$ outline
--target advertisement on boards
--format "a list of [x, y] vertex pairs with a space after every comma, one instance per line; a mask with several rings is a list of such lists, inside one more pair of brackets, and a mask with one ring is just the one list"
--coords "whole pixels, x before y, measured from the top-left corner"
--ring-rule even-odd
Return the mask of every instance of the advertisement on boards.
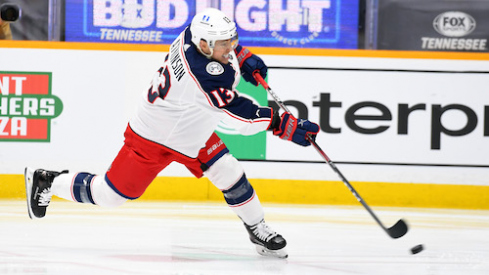
[[[364, 181], [379, 179], [378, 169], [390, 173], [389, 180], [405, 182], [478, 183], [487, 184], [489, 137], [489, 95], [486, 88], [489, 78], [489, 62], [480, 60], [465, 60], [345, 57], [262, 55], [269, 66], [267, 82], [295, 116], [317, 122], [321, 128], [316, 141], [334, 162], [344, 167], [353, 180]], [[4, 174], [20, 172], [27, 165], [37, 167], [56, 167], [103, 173], [121, 148], [127, 123], [134, 113], [142, 93], [147, 91], [151, 77], [166, 53], [156, 52], [90, 50], [15, 49], [4, 48], [0, 68], [0, 165]], [[292, 170], [287, 173], [294, 178], [323, 179], [328, 169], [321, 157], [312, 147], [303, 147], [276, 137], [269, 130], [254, 136], [242, 136], [227, 125], [220, 125], [216, 130], [234, 156], [257, 168], [253, 177], [279, 177], [271, 169], [285, 164]], [[247, 96], [261, 105], [273, 105], [273, 100], [262, 87], [249, 87], [243, 80], [238, 89], [243, 96]], [[172, 175], [186, 175], [177, 167]], [[29, 66], [32, 71], [22, 71]]]
[[[341, 162], [358, 163], [378, 163], [404, 165], [443, 165], [483, 167], [489, 167], [489, 161], [484, 153], [489, 147], [489, 98], [484, 84], [489, 82], [489, 71], [469, 72], [446, 70], [425, 71], [421, 70], [358, 69], [354, 70], [327, 68], [315, 68], [273, 67], [269, 70], [270, 86], [280, 94], [282, 100], [296, 116], [318, 122], [322, 130], [316, 140], [328, 151], [331, 158]], [[275, 140], [270, 140], [267, 144], [267, 160], [297, 160], [307, 161], [320, 160], [320, 156], [304, 154], [303, 148]], [[308, 79], [308, 81], [282, 81], [285, 79]]]
[[66, 0], [65, 19], [65, 41], [127, 43], [169, 44], [189, 25], [195, 14], [209, 7], [219, 8], [232, 20], [236, 21], [240, 42], [244, 46], [274, 47], [317, 48], [333, 48], [354, 49], [358, 48], [358, 30], [359, 2], [354, 0], [236, 0], [232, 1], [186, 0]]
[[48, 72], [0, 72], [0, 142], [13, 141], [38, 142], [50, 142], [50, 121], [60, 115], [63, 109], [63, 104], [59, 97], [51, 94], [52, 73]]
[[422, 2], [409, 0], [405, 1], [381, 0], [379, 4], [378, 16], [377, 49], [401, 50], [444, 51], [487, 52], [489, 48], [488, 40], [489, 36], [489, 6], [487, 1], [453, 1], [431, 0]]

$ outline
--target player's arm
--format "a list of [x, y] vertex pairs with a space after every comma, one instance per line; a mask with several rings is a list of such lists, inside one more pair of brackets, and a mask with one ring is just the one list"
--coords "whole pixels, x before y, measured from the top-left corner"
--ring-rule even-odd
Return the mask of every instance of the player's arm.
[[233, 89], [233, 85], [235, 78], [235, 70], [230, 67], [224, 67], [220, 73], [213, 75], [207, 71], [207, 65], [205, 70], [193, 70], [198, 79], [200, 89], [205, 96], [206, 100], [197, 100], [196, 102], [201, 104], [202, 108], [210, 110], [212, 112], [227, 124], [233, 127], [244, 135], [252, 135], [267, 130], [271, 122], [273, 113], [271, 107], [264, 107], [254, 104], [252, 100], [242, 96], [238, 92]]
[[269, 129], [272, 121], [273, 113], [272, 108], [268, 107], [259, 106], [255, 104], [248, 98], [240, 96], [238, 92], [223, 88], [219, 88], [210, 92], [209, 98], [211, 98], [213, 104], [222, 114], [222, 118], [225, 123], [233, 127], [244, 135], [252, 135], [265, 130]]
[[[252, 101], [247, 98], [240, 96], [237, 92], [228, 90], [223, 88], [219, 89], [223, 91], [222, 96], [219, 100], [214, 100], [214, 105], [223, 111], [226, 115], [223, 121], [231, 125], [243, 135], [251, 135], [266, 130], [272, 130], [273, 134], [283, 139], [288, 140], [303, 146], [309, 146], [310, 142], [307, 137], [309, 134], [314, 140], [319, 130], [319, 126], [315, 123], [302, 119], [297, 119], [289, 113], [285, 112], [280, 116], [276, 111], [274, 115], [273, 108], [259, 106], [255, 105]], [[217, 94], [215, 92], [211, 94]]]

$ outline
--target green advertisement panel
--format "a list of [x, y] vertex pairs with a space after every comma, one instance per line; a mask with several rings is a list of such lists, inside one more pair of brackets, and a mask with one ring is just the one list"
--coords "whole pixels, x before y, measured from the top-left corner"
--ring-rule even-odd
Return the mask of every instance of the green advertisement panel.
[[[221, 122], [216, 130], [216, 132], [226, 145], [230, 151], [230, 153], [239, 159], [260, 160], [266, 159], [266, 132], [264, 131], [254, 135], [248, 136], [243, 136], [235, 129]], [[267, 93], [261, 86], [256, 87], [242, 79], [237, 87], [237, 89], [241, 96], [247, 97], [254, 101], [256, 105], [264, 106], [268, 106]]]

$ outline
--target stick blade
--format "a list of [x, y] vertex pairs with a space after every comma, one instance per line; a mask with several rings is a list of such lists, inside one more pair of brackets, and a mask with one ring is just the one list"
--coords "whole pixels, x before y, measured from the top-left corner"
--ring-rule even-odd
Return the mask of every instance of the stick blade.
[[391, 227], [387, 229], [387, 234], [388, 232], [389, 236], [396, 239], [401, 237], [405, 235], [408, 231], [408, 227], [406, 223], [401, 219], [395, 224]]

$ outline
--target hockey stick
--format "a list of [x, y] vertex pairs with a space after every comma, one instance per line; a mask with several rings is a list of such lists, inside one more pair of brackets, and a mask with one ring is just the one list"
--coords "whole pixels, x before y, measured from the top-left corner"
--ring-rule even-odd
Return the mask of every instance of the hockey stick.
[[[399, 238], [405, 235], [408, 231], [408, 227], [406, 223], [402, 219], [398, 220], [396, 224], [389, 228], [386, 227], [375, 214], [372, 210], [350, 183], [336, 166], [310, 135], [308, 135], [307, 138], [313, 146], [326, 162], [339, 176], [343, 182], [348, 188], [351, 192], [356, 198], [364, 207], [383, 230], [392, 238]], [[254, 74], [255, 79], [263, 86], [272, 97], [277, 104], [286, 112], [291, 113], [285, 105], [269, 86], [267, 82], [263, 79], [258, 72]]]

